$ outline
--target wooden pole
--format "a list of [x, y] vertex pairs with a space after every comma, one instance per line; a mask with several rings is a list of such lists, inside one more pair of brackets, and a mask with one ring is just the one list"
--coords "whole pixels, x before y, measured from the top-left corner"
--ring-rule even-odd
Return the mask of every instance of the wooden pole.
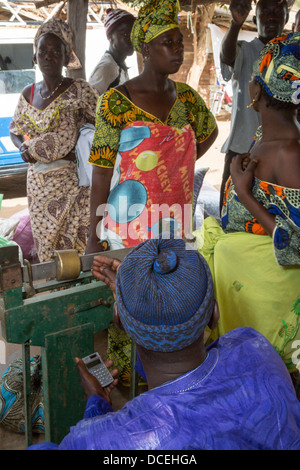
[[207, 6], [196, 6], [193, 17], [193, 27], [194, 33], [193, 40], [194, 58], [193, 63], [189, 71], [187, 78], [187, 83], [198, 92], [198, 87], [200, 78], [206, 63], [207, 58], [206, 49], [206, 43], [207, 25], [211, 22], [213, 15], [215, 4], [211, 4]]
[[74, 78], [81, 78], [86, 79], [85, 68], [85, 59], [86, 37], [86, 27], [88, 8], [88, 0], [69, 0], [68, 4], [67, 15], [67, 20], [74, 33], [74, 51], [78, 58], [81, 64], [82, 68], [78, 69], [68, 69], [67, 76]]

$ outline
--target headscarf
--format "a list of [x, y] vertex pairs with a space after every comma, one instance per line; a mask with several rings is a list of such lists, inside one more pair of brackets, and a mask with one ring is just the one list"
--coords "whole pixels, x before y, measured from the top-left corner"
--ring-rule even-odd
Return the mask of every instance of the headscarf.
[[277, 100], [290, 103], [300, 104], [300, 33], [296, 32], [283, 35], [269, 41], [262, 51], [259, 58], [254, 65], [254, 75], [256, 79], [263, 87], [268, 94]]
[[182, 239], [174, 238], [168, 234], [168, 240], [163, 236], [143, 242], [132, 250], [121, 263], [117, 273], [116, 286], [116, 294], [119, 317], [124, 328], [132, 339], [138, 344], [149, 350], [167, 352], [181, 350], [196, 341], [204, 331], [212, 315], [214, 302], [214, 291], [212, 277], [208, 266], [205, 260], [198, 252], [187, 245]]
[[143, 42], [148, 43], [161, 34], [173, 28], [178, 28], [178, 14], [180, 10], [179, 0], [150, 0], [147, 4], [140, 9], [138, 16], [133, 26], [131, 34], [131, 40], [133, 47], [136, 51], [141, 52], [141, 45]]
[[119, 9], [112, 9], [110, 8], [106, 10], [106, 14], [107, 14], [104, 22], [104, 26], [106, 31], [106, 36], [108, 37], [112, 34], [116, 27], [123, 23], [130, 23], [130, 22], [134, 23], [135, 19], [135, 17], [130, 13], [125, 10]]
[[43, 23], [38, 29], [34, 41], [34, 46], [35, 50], [37, 50], [39, 39], [43, 36], [47, 34], [52, 34], [57, 36], [64, 44], [66, 49], [66, 53], [69, 58], [68, 68], [77, 69], [82, 68], [79, 60], [73, 51], [74, 43], [74, 36], [70, 26], [62, 20], [58, 18], [53, 18]]

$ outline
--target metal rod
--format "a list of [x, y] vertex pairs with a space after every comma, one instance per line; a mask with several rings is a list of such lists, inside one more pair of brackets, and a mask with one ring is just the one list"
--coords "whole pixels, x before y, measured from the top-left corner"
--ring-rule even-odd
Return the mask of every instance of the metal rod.
[[25, 405], [24, 410], [25, 426], [25, 430], [26, 448], [32, 444], [32, 416], [31, 398], [30, 375], [30, 345], [31, 341], [27, 340], [26, 342], [22, 344], [22, 350], [23, 372], [24, 396], [24, 401]]
[[131, 344], [131, 369], [130, 388], [130, 399], [132, 399], [137, 396], [138, 392], [138, 382], [137, 373], [135, 369], [136, 361], [136, 346], [134, 341], [132, 341]]

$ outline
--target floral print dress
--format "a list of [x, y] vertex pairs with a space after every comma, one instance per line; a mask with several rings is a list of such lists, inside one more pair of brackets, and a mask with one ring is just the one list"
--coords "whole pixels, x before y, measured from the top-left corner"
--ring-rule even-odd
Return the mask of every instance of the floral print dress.
[[196, 91], [186, 84], [178, 82], [175, 82], [177, 93], [177, 97], [166, 121], [164, 123], [154, 116], [138, 107], [122, 93], [113, 88], [101, 96], [98, 102], [94, 139], [89, 160], [90, 163], [102, 167], [113, 168], [117, 155], [119, 144], [120, 135], [123, 128], [129, 124], [138, 121], [152, 122], [158, 124], [162, 124], [180, 129], [187, 125], [191, 126], [195, 133], [196, 139], [200, 143], [206, 140], [212, 133], [216, 126], [215, 118], [206, 106], [204, 101]]
[[40, 262], [49, 261], [54, 250], [75, 249], [81, 254], [85, 251], [89, 231], [90, 195], [90, 188], [78, 186], [77, 164], [63, 159], [75, 148], [79, 133], [80, 127], [90, 121], [94, 121], [98, 96], [97, 91], [85, 81], [81, 79], [77, 79], [60, 95], [55, 99], [43, 110], [38, 109], [33, 106], [21, 95], [12, 121], [10, 125], [10, 131], [15, 134], [27, 136], [26, 144], [30, 153], [37, 163], [29, 165], [27, 177], [27, 192], [32, 231]]

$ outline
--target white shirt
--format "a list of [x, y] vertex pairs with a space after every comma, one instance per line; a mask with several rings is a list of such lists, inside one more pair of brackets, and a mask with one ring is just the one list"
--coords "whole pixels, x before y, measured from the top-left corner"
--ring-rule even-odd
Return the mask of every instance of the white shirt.
[[129, 79], [127, 69], [123, 69], [114, 59], [110, 52], [106, 51], [95, 68], [90, 77], [88, 81], [93, 87], [97, 89], [100, 95], [106, 92], [110, 87], [120, 85]]
[[222, 147], [221, 152], [225, 153], [229, 150], [239, 153], [247, 153], [253, 140], [257, 129], [261, 124], [260, 114], [254, 111], [253, 108], [247, 108], [250, 102], [248, 87], [252, 75], [254, 62], [258, 57], [265, 44], [258, 38], [248, 42], [243, 40], [238, 42], [236, 59], [233, 68], [221, 62], [221, 72], [224, 80], [228, 81], [232, 78], [232, 89], [233, 93], [230, 134], [228, 138]]

